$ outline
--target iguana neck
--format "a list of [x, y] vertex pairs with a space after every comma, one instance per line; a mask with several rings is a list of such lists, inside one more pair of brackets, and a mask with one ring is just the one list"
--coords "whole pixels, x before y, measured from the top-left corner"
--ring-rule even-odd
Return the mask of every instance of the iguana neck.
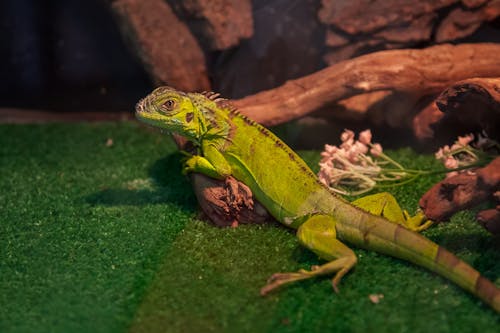
[[204, 141], [209, 141], [215, 144], [223, 144], [230, 135], [231, 128], [233, 127], [230, 115], [231, 110], [222, 108], [217, 101], [207, 100], [206, 95], [195, 93], [188, 94], [191, 99], [196, 111], [194, 114], [198, 123], [198, 132], [196, 140], [198, 144], [202, 146]]

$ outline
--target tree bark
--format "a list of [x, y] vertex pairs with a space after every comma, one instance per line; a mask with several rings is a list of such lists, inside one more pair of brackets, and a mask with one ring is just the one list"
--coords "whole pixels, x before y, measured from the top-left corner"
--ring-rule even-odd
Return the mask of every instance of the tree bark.
[[339, 63], [307, 76], [287, 82], [281, 86], [233, 101], [234, 105], [244, 114], [258, 122], [268, 126], [282, 123], [301, 117], [339, 101], [357, 95], [380, 90], [398, 91], [419, 96], [436, 94], [457, 81], [473, 77], [500, 77], [500, 64], [498, 60], [500, 45], [486, 43], [484, 44], [441, 45], [419, 50], [394, 50], [377, 52]]
[[[492, 200], [499, 201], [500, 179], [500, 158], [499, 156], [485, 167], [471, 171], [465, 171], [449, 177], [436, 184], [427, 192], [422, 197], [419, 202], [420, 206], [428, 218], [435, 221], [443, 221], [447, 220], [454, 214], [459, 211], [473, 207], [485, 201]], [[492, 210], [488, 209], [483, 211], [478, 214], [478, 220], [486, 229], [493, 233], [500, 231], [498, 206]]]
[[442, 137], [456, 137], [457, 135], [472, 132], [480, 132], [484, 131], [489, 137], [496, 140], [500, 139], [500, 77], [494, 78], [473, 78], [457, 82], [446, 89], [427, 107], [415, 117], [413, 121], [415, 134], [418, 139], [423, 140]]

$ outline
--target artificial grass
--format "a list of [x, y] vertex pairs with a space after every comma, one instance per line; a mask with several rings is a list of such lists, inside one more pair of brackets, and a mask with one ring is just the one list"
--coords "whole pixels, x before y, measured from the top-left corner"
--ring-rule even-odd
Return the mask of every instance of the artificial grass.
[[[360, 261], [355, 269], [342, 280], [339, 296], [333, 293], [328, 278], [297, 283], [263, 298], [259, 296], [259, 290], [270, 274], [279, 271], [291, 271], [320, 263], [313, 254], [299, 246], [292, 232], [274, 223], [219, 229], [199, 219], [197, 205], [189, 183], [180, 173], [179, 155], [170, 139], [132, 123], [101, 124], [0, 125], [0, 332], [210, 332], [367, 332], [423, 332], [499, 332], [499, 316], [487, 306], [449, 282], [416, 266], [372, 252], [355, 249]], [[474, 222], [472, 211], [456, 214], [450, 223], [436, 226], [424, 234], [453, 251], [499, 285], [500, 281], [500, 248], [498, 240], [485, 232]], [[419, 197], [436, 178], [420, 180], [391, 190], [407, 209], [414, 208]], [[425, 167], [434, 162], [432, 157], [417, 155], [407, 148], [392, 154], [409, 167]], [[314, 165], [318, 158], [318, 152], [306, 152], [301, 155]], [[369, 294], [384, 294], [379, 304], [370, 303]]]

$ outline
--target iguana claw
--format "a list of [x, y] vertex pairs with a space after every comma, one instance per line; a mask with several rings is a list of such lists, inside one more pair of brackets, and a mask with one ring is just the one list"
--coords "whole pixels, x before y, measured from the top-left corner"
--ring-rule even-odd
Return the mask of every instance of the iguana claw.
[[267, 284], [261, 288], [260, 293], [263, 296], [267, 294], [271, 291], [285, 284], [293, 282], [310, 278], [314, 275], [309, 271], [301, 269], [297, 272], [285, 273], [275, 273], [267, 280]]

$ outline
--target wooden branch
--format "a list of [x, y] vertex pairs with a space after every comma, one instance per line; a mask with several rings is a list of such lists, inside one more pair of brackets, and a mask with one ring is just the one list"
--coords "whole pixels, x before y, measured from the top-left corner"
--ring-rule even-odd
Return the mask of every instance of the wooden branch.
[[431, 126], [436, 123], [440, 121], [443, 117], [443, 113], [439, 109], [436, 104], [434, 100], [433, 100], [414, 117], [412, 122], [413, 132], [416, 138], [422, 141], [432, 139], [435, 133]]
[[[493, 161], [483, 168], [478, 169], [474, 171], [465, 171], [449, 177], [433, 186], [430, 190], [423, 195], [419, 202], [420, 206], [428, 218], [435, 221], [443, 221], [447, 220], [454, 214], [459, 211], [473, 207], [487, 200], [499, 200], [497, 195], [500, 188], [500, 156], [493, 160]], [[500, 226], [498, 223], [498, 207], [497, 209], [484, 211], [478, 214], [478, 220], [486, 229], [493, 233], [500, 231]]]
[[263, 223], [274, 219], [259, 202], [254, 199], [251, 190], [244, 184], [231, 177], [221, 180], [214, 179], [198, 173], [193, 173], [191, 176], [191, 181], [201, 208], [208, 218], [216, 225], [220, 227], [226, 227], [228, 226], [235, 227], [240, 223], [246, 224], [251, 223]]
[[320, 112], [315, 112], [314, 116], [322, 117], [333, 122], [338, 122], [338, 120], [363, 121], [367, 121], [371, 124], [378, 126], [388, 126], [392, 128], [411, 128], [411, 115], [420, 98], [410, 93], [395, 91], [381, 90], [357, 95], [341, 100], [334, 104], [325, 108]]
[[416, 137], [421, 140], [439, 137], [449, 138], [471, 132], [478, 132], [485, 131], [489, 137], [496, 139], [500, 139], [500, 77], [495, 78], [474, 78], [461, 81], [455, 83], [446, 89], [426, 108], [413, 118], [413, 126]]
[[487, 230], [493, 234], [500, 234], [500, 205], [497, 205], [495, 208], [484, 210], [478, 213], [476, 218], [481, 225]]
[[381, 90], [363, 94], [355, 95], [351, 97], [338, 101], [335, 105], [328, 109], [332, 111], [333, 115], [338, 119], [350, 119], [359, 120], [363, 118], [368, 110], [375, 105], [382, 102], [385, 99], [389, 97], [393, 92]]
[[421, 50], [393, 50], [374, 53], [339, 63], [307, 76], [287, 82], [282, 86], [255, 94], [233, 102], [243, 114], [265, 125], [276, 125], [302, 116], [340, 100], [359, 94], [373, 91], [390, 90], [405, 92], [421, 96], [438, 93], [443, 89], [457, 81], [473, 77], [500, 77], [500, 66], [498, 60], [500, 45], [486, 43], [484, 44], [440, 45]]

